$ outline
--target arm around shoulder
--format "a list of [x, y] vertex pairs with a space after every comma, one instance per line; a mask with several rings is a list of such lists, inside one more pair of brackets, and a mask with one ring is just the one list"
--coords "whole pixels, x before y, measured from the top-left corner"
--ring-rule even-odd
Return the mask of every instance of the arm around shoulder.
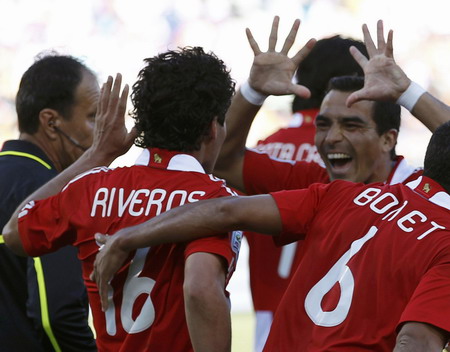
[[448, 340], [449, 336], [448, 332], [442, 330], [432, 325], [416, 322], [407, 322], [402, 327], [398, 334], [394, 352], [421, 352], [426, 351], [430, 352], [434, 351], [438, 352], [442, 352], [445, 345]]

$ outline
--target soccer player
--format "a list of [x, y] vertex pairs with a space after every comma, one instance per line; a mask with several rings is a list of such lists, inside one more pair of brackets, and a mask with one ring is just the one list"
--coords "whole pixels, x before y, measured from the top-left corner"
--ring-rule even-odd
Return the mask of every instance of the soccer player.
[[425, 158], [423, 176], [405, 185], [400, 183], [394, 185], [375, 183], [368, 185], [339, 180], [326, 184], [315, 184], [306, 189], [275, 192], [267, 195], [232, 197], [195, 203], [175, 209], [142, 224], [121, 230], [112, 236], [96, 235], [96, 239], [105, 246], [96, 259], [93, 276], [99, 285], [103, 303], [107, 302], [106, 295], [109, 281], [130, 251], [171, 241], [184, 241], [235, 229], [243, 229], [271, 234], [279, 244], [303, 240], [302, 257], [298, 268], [277, 310], [264, 351], [441, 351], [450, 336], [448, 293], [450, 289], [450, 143], [450, 121], [436, 130], [430, 141]]
[[[244, 84], [233, 99], [227, 118], [229, 132], [222, 149], [215, 170], [217, 175], [226, 179], [228, 183], [248, 194], [256, 194], [287, 189], [304, 188], [315, 182], [328, 182], [332, 179], [344, 179], [356, 182], [381, 182], [398, 183], [417, 177], [421, 171], [408, 165], [404, 158], [395, 154], [395, 148], [400, 122], [400, 107], [394, 103], [411, 82], [392, 59], [392, 36], [385, 43], [381, 21], [378, 26], [378, 47], [375, 46], [365, 26], [364, 36], [371, 60], [365, 63], [359, 55], [357, 64], [362, 65], [366, 74], [365, 79], [352, 77], [335, 79], [319, 110], [315, 143], [322, 158], [325, 162], [326, 169], [315, 163], [302, 161], [291, 162], [270, 158], [267, 154], [245, 149], [245, 143], [252, 121], [264, 100], [266, 94], [278, 95], [292, 93], [305, 99], [311, 95], [303, 86], [293, 84], [291, 78], [297, 68], [308, 59], [307, 53], [313, 50], [311, 41], [291, 59], [286, 56], [294, 41], [299, 22], [295, 23], [280, 52], [275, 51], [279, 17], [275, 17], [269, 41], [269, 50], [263, 53], [249, 31], [247, 35], [255, 56], [248, 83]], [[291, 259], [298, 242], [282, 247], [278, 261], [271, 257], [255, 260], [253, 248], [258, 248], [263, 255], [271, 239], [260, 239], [250, 236], [250, 263], [252, 271], [252, 293], [254, 298], [259, 287], [263, 293], [268, 292], [272, 294], [284, 283], [277, 275], [292, 274]], [[448, 108], [437, 102], [428, 94], [423, 94], [417, 102], [413, 112], [424, 120], [442, 117], [444, 122], [448, 117]], [[276, 304], [269, 305], [271, 299], [269, 294], [256, 302], [262, 311], [257, 313], [256, 351], [262, 347], [258, 344], [268, 332], [272, 316], [270, 311]], [[348, 107], [347, 100], [350, 96], [355, 97], [355, 92], [370, 92], [369, 98], [381, 101], [359, 101]], [[260, 287], [255, 285], [255, 274], [259, 278]], [[438, 124], [428, 126], [433, 130]], [[300, 69], [296, 75], [303, 76]], [[433, 101], [429, 105], [427, 99]], [[392, 77], [399, 78], [393, 81]]]
[[[315, 143], [327, 169], [314, 163], [281, 161], [271, 158], [266, 154], [245, 149], [245, 141], [253, 119], [264, 98], [260, 92], [277, 95], [294, 93], [307, 99], [309, 92], [305, 87], [292, 83], [291, 78], [298, 65], [311, 49], [314, 41], [310, 41], [291, 59], [286, 56], [294, 41], [300, 23], [296, 21], [280, 52], [275, 51], [278, 22], [277, 16], [273, 23], [268, 52], [262, 52], [248, 29], [247, 34], [255, 56], [248, 84], [244, 84], [234, 98], [227, 117], [229, 134], [225, 141], [215, 169], [216, 174], [238, 189], [248, 194], [255, 194], [287, 189], [303, 188], [315, 182], [325, 182], [336, 179], [343, 179], [355, 182], [404, 182], [418, 171], [407, 164], [403, 158], [395, 155], [400, 115], [400, 107], [394, 103], [399, 102], [407, 108], [432, 131], [448, 119], [450, 108], [436, 99], [409, 79], [393, 59], [392, 30], [385, 42], [382, 21], [377, 22], [377, 47], [373, 42], [367, 27], [363, 26], [364, 39], [370, 59], [365, 58], [355, 47], [351, 52], [365, 72], [365, 80], [358, 83], [358, 78], [337, 78], [338, 86], [333, 86], [324, 99], [317, 117]], [[258, 91], [253, 90], [253, 86], [258, 87]]]
[[[349, 48], [354, 45], [361, 52], [368, 56], [363, 42], [349, 38], [344, 38], [337, 35], [332, 37], [318, 40], [311, 51], [299, 65], [296, 74], [296, 82], [308, 88], [312, 94], [307, 100], [294, 95], [292, 106], [293, 116], [288, 127], [279, 130], [263, 140], [259, 141], [255, 149], [266, 153], [272, 158], [320, 163], [321, 160], [314, 142], [315, 128], [315, 119], [323, 99], [328, 89], [328, 83], [331, 78], [344, 75], [363, 76], [363, 70], [350, 54]], [[255, 351], [261, 351], [269, 333], [271, 321], [282, 296], [289, 283], [298, 262], [300, 249], [299, 242], [280, 247], [275, 246], [271, 238], [250, 232], [243, 233], [249, 245], [249, 273], [252, 298], [256, 321], [255, 340]]]
[[[133, 115], [138, 133], [136, 143], [144, 149], [135, 166], [111, 170], [106, 167], [94, 168], [71, 180], [61, 192], [50, 198], [29, 203], [19, 215], [20, 239], [17, 230], [17, 219], [13, 218], [5, 230], [5, 241], [18, 251], [31, 255], [50, 251], [67, 244], [76, 244], [83, 264], [84, 277], [93, 311], [98, 347], [100, 351], [229, 351], [231, 347], [231, 327], [228, 295], [225, 288], [237, 261], [241, 237], [241, 233], [225, 234], [212, 238], [175, 245], [152, 246], [132, 253], [118, 275], [111, 283], [108, 306], [102, 311], [96, 285], [89, 278], [99, 248], [94, 239], [95, 232], [114, 232], [126, 226], [134, 225], [180, 205], [214, 197], [228, 196], [234, 194], [222, 181], [210, 175], [226, 132], [224, 118], [234, 92], [234, 84], [224, 64], [213, 53], [208, 54], [197, 47], [167, 52], [145, 60], [146, 65], [140, 72], [131, 96], [134, 106]], [[120, 84], [119, 78], [110, 94], [111, 81], [103, 88], [98, 116], [114, 111]], [[120, 98], [117, 116], [123, 120], [127, 91]], [[88, 166], [78, 163], [78, 171], [93, 164], [84, 159]], [[98, 147], [90, 154], [94, 159], [97, 152]]]
[[[14, 211], [26, 197], [75, 161], [92, 143], [94, 120], [100, 89], [95, 74], [79, 60], [70, 56], [49, 53], [38, 57], [22, 76], [16, 99], [19, 133], [19, 139], [5, 141], [0, 154], [0, 228], [4, 226]], [[41, 257], [25, 258], [14, 255], [4, 244], [0, 234], [0, 266], [2, 272], [0, 276], [0, 350], [4, 352], [29, 351], [96, 351], [94, 336], [88, 322], [88, 297], [82, 278], [81, 267], [75, 248], [67, 247]]]

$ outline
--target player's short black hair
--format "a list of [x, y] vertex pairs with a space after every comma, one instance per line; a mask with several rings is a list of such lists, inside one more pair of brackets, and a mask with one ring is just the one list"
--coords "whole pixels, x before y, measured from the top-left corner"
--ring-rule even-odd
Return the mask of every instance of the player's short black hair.
[[94, 73], [89, 69], [78, 59], [72, 56], [66, 55], [61, 55], [54, 52], [40, 54], [35, 61], [22, 76], [18, 92], [16, 96], [16, 108], [18, 119], [19, 131], [31, 134], [37, 133], [39, 125], [39, 114], [43, 109], [48, 108], [56, 110], [63, 118], [70, 119], [73, 106], [75, 102], [75, 92], [83, 77], [84, 72]]
[[[399, 105], [391, 102], [373, 101], [372, 118], [376, 125], [377, 132], [380, 136], [386, 132], [392, 129], [399, 131], [401, 120], [401, 109]], [[345, 92], [353, 92], [363, 88], [364, 84], [364, 77], [358, 76], [343, 76], [331, 78], [327, 91], [334, 90]], [[395, 145], [391, 152], [391, 156], [393, 160], [396, 156], [395, 149]]]
[[308, 55], [299, 65], [296, 75], [296, 79], [298, 83], [307, 87], [311, 92], [311, 98], [305, 99], [295, 96], [293, 101], [292, 108], [293, 112], [314, 108], [319, 108], [326, 93], [329, 80], [334, 77], [339, 76], [352, 76], [354, 75], [363, 76], [363, 71], [359, 65], [354, 59], [349, 51], [350, 46], [354, 46], [368, 58], [367, 50], [363, 42], [350, 38], [344, 38], [337, 35], [332, 37], [318, 40], [314, 47]]
[[439, 183], [446, 191], [450, 193], [450, 120], [436, 129], [431, 138], [426, 151], [424, 162], [424, 170], [423, 175], [431, 178]]
[[173, 51], [169, 51], [144, 60], [146, 65], [139, 73], [137, 82], [133, 85], [131, 97], [134, 107], [131, 114], [135, 121], [139, 134], [135, 144], [141, 147], [155, 147], [186, 152], [198, 150], [204, 137], [208, 134], [210, 125], [216, 116], [219, 123], [223, 125], [226, 113], [234, 93], [235, 83], [231, 78], [228, 70], [222, 60], [212, 53], [205, 53], [201, 47], [188, 47]]

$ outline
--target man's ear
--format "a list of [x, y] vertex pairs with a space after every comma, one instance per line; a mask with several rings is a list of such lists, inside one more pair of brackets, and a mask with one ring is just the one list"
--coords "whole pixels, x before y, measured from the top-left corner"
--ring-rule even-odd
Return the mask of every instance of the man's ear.
[[52, 140], [57, 138], [58, 134], [57, 129], [56, 131], [55, 127], [58, 127], [60, 121], [60, 117], [57, 111], [53, 109], [48, 108], [44, 108], [46, 109], [41, 110], [39, 114], [40, 128], [45, 134], [48, 138], [52, 139]]
[[382, 135], [382, 145], [383, 151], [388, 152], [390, 152], [396, 146], [398, 137], [398, 130], [395, 129], [391, 129], [387, 131]]
[[210, 123], [209, 132], [209, 136], [208, 134], [209, 139], [214, 140], [217, 138], [218, 131], [217, 130], [217, 120], [215, 119]]

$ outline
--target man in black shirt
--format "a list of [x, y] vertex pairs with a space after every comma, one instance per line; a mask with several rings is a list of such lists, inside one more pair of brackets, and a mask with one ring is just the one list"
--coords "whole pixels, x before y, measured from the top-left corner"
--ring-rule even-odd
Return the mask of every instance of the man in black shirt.
[[[23, 75], [16, 99], [16, 105], [20, 135], [18, 139], [5, 142], [0, 154], [0, 228], [2, 228], [20, 203], [31, 193], [77, 160], [92, 143], [94, 122], [99, 91], [99, 87], [95, 74], [74, 57], [51, 54], [38, 59]], [[64, 248], [55, 253], [38, 258], [29, 259], [16, 256], [4, 245], [0, 235], [0, 351], [95, 351], [96, 347], [92, 332], [88, 324], [88, 306], [86, 290], [81, 277], [81, 267], [75, 247]]]

